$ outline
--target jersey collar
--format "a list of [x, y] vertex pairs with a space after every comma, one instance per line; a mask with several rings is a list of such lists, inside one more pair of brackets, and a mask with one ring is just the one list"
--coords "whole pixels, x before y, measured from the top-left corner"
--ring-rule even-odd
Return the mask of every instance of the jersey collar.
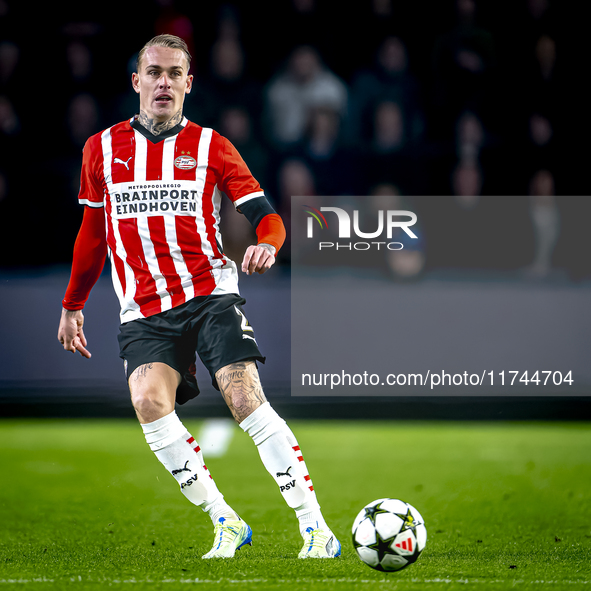
[[153, 134], [142, 125], [140, 123], [137, 115], [130, 120], [131, 127], [139, 132], [147, 139], [154, 144], [164, 140], [177, 134], [184, 129], [188, 121], [184, 116], [181, 121], [181, 122], [172, 128], [158, 135]]

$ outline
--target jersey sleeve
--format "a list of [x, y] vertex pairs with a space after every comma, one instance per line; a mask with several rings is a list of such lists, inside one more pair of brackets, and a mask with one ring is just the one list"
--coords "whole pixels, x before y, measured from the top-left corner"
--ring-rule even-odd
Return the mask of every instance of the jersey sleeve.
[[79, 310], [83, 308], [88, 298], [92, 288], [98, 280], [103, 268], [106, 259], [107, 249], [106, 235], [103, 211], [97, 208], [86, 207], [80, 229], [75, 243], [70, 280], [62, 304], [63, 308], [67, 310]]
[[275, 254], [276, 256], [285, 241], [286, 235], [285, 227], [281, 218], [278, 214], [275, 213], [264, 216], [256, 228], [257, 242], [259, 244], [263, 243], [272, 245], [276, 250]]
[[233, 203], [236, 208], [250, 200], [264, 195], [263, 191], [239, 153], [230, 141], [220, 136], [222, 142], [221, 151], [221, 155], [223, 164], [222, 169], [222, 177], [219, 183], [219, 187], [229, 198]]
[[80, 184], [80, 190], [78, 198], [80, 204], [95, 208], [99, 208], [104, 207], [104, 192], [102, 183], [99, 177], [99, 162], [102, 161], [102, 151], [100, 143], [100, 136], [96, 135], [87, 140], [83, 150], [82, 166]]
[[263, 243], [270, 244], [275, 247], [277, 253], [283, 244], [286, 236], [282, 220], [268, 202], [260, 185], [253, 176], [239, 153], [230, 141], [220, 136], [222, 142], [221, 153], [223, 165], [222, 170], [222, 177], [219, 183], [219, 188], [230, 198], [237, 210], [244, 214], [253, 226], [257, 235], [257, 244]]
[[255, 230], [257, 237], [257, 244], [264, 243], [274, 246], [277, 253], [285, 241], [286, 234], [284, 226], [280, 216], [275, 211], [264, 196], [251, 199], [239, 206], [238, 211], [242, 213], [248, 220]]

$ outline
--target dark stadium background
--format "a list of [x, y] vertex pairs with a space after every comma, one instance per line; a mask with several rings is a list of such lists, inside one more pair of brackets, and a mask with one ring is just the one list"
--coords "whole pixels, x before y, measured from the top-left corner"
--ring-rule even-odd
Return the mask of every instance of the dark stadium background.
[[[323, 0], [282, 0], [275, 2], [194, 2], [178, 0], [26, 4], [0, 0], [0, 415], [131, 414], [116, 348], [117, 306], [106, 269], [88, 304], [87, 333], [94, 359], [90, 362], [64, 354], [55, 337], [74, 242], [83, 211], [76, 200], [83, 144], [88, 136], [135, 113], [138, 101], [129, 84], [136, 52], [153, 35], [169, 31], [187, 39], [193, 55], [194, 90], [187, 100], [185, 112], [194, 122], [216, 128], [234, 141], [277, 209], [289, 221], [289, 190], [321, 195], [397, 193], [408, 208], [417, 210], [424, 234], [422, 267], [409, 279], [392, 274], [392, 281], [421, 281], [433, 277], [456, 281], [480, 279], [500, 286], [521, 283], [581, 290], [591, 281], [589, 216], [591, 209], [588, 163], [588, 102], [582, 90], [588, 66], [576, 15], [551, 0], [398, 2], [393, 0], [338, 2]], [[245, 279], [241, 285], [262, 341], [273, 354], [264, 371], [270, 397], [291, 416], [358, 416], [362, 408], [382, 416], [428, 418], [589, 418], [589, 392], [579, 391], [577, 397], [385, 399], [362, 405], [359, 401], [291, 400], [285, 384], [289, 371], [289, 247], [285, 247], [272, 276]], [[347, 112], [338, 114], [331, 105], [321, 108], [298, 142], [282, 142], [274, 133], [268, 100], [270, 84], [283, 73], [296, 48], [309, 46], [347, 91]], [[250, 236], [237, 218], [228, 218], [227, 252], [239, 252]], [[194, 414], [200, 416], [222, 412], [215, 394], [206, 391]], [[383, 44], [390, 43], [396, 72], [386, 76], [377, 62]], [[327, 158], [315, 152], [316, 134], [332, 134]], [[215, 65], [216, 54], [227, 67], [231, 56], [240, 67], [225, 79]], [[544, 262], [538, 251], [540, 240], [551, 249]], [[431, 196], [430, 206], [421, 210], [422, 196]]]

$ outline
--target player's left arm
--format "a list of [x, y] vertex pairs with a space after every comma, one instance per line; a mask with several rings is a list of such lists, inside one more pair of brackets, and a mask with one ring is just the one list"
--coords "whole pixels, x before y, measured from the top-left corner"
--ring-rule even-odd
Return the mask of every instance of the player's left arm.
[[238, 211], [244, 215], [255, 229], [258, 244], [249, 246], [246, 251], [242, 263], [242, 271], [248, 274], [257, 273], [261, 274], [269, 270], [275, 262], [277, 254], [285, 240], [286, 234], [285, 228], [280, 216], [275, 211], [269, 203], [265, 196], [261, 196], [249, 200], [238, 207]]
[[261, 274], [267, 271], [275, 262], [277, 253], [283, 244], [286, 236], [285, 228], [281, 219], [266, 198], [259, 184], [252, 175], [246, 164], [234, 146], [225, 138], [219, 137], [219, 141], [221, 161], [220, 188], [233, 202], [238, 212], [244, 215], [254, 228], [257, 236], [257, 244], [249, 246], [246, 250], [242, 263], [242, 271], [248, 274], [257, 273]]

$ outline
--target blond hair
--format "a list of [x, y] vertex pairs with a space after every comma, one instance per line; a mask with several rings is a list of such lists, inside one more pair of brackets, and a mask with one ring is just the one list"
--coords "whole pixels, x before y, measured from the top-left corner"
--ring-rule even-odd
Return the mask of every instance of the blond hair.
[[162, 47], [174, 49], [179, 49], [184, 52], [187, 62], [187, 70], [189, 70], [192, 57], [184, 40], [177, 36], [168, 34], [163, 34], [154, 37], [144, 45], [144, 47], [139, 51], [136, 62], [136, 68], [139, 73], [139, 70], [141, 61], [147, 49], [151, 47]]

